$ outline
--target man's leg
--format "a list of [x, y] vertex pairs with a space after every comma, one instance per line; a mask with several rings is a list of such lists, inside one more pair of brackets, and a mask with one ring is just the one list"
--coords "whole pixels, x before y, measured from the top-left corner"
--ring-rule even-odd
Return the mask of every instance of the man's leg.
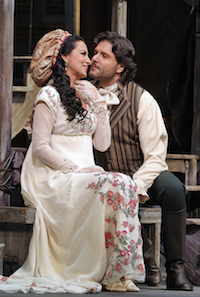
[[153, 204], [159, 204], [162, 208], [162, 213], [163, 241], [166, 259], [167, 280], [167, 289], [180, 290], [187, 290], [185, 291], [193, 290], [192, 286], [186, 278], [184, 270], [185, 252], [186, 219], [186, 204], [185, 187], [177, 177], [173, 174], [171, 172], [165, 171], [158, 176], [151, 187], [148, 192], [150, 199]]
[[142, 224], [142, 228], [141, 232], [143, 240], [143, 253], [145, 266], [146, 270], [146, 274], [145, 283], [150, 286], [157, 286], [161, 281], [161, 273], [155, 261], [153, 245], [151, 240], [148, 237], [145, 230], [144, 226]]

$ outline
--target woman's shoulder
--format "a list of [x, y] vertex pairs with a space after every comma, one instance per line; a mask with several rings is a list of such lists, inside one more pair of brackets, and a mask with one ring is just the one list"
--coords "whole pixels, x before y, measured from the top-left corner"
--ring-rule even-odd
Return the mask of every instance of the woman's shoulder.
[[46, 97], [44, 98], [59, 97], [59, 93], [58, 92], [52, 85], [49, 85], [42, 87], [38, 93], [36, 99], [39, 98]]
[[60, 105], [60, 96], [58, 92], [53, 86], [49, 85], [42, 87], [37, 95], [35, 102], [35, 104], [42, 101], [43, 102], [47, 104], [49, 108], [53, 110], [56, 114], [57, 112], [57, 110]]

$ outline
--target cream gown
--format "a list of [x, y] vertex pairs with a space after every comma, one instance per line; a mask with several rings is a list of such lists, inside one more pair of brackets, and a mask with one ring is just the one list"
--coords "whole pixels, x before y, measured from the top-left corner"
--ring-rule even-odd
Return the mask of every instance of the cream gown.
[[[42, 105], [51, 113], [51, 124], [48, 128], [51, 133], [50, 137], [42, 141], [44, 126], [49, 120], [43, 113], [40, 127], [40, 131], [34, 135], [34, 128], [38, 123], [33, 122], [33, 137], [23, 164], [21, 179], [22, 194], [26, 205], [37, 208], [33, 231], [33, 235], [30, 242], [28, 256], [22, 267], [9, 277], [1, 277], [0, 284], [0, 289], [9, 292], [21, 291], [26, 293], [34, 291], [38, 293], [47, 292], [60, 292], [77, 293], [100, 292], [103, 284], [113, 283], [128, 273], [134, 280], [144, 282], [145, 274], [142, 251], [141, 227], [138, 217], [138, 199], [136, 186], [132, 179], [124, 174], [108, 172], [96, 172], [88, 173], [85, 167], [95, 167], [93, 152], [93, 145], [100, 150], [105, 150], [109, 143], [109, 121], [107, 110], [103, 107], [97, 107], [87, 98], [88, 113], [85, 119], [79, 122], [75, 119], [71, 122], [66, 121], [66, 114], [60, 100], [58, 92], [51, 86], [47, 86], [41, 89], [36, 99], [36, 104], [41, 101], [47, 103]], [[37, 145], [33, 149], [34, 138], [40, 149], [38, 151], [45, 150], [37, 158]]]

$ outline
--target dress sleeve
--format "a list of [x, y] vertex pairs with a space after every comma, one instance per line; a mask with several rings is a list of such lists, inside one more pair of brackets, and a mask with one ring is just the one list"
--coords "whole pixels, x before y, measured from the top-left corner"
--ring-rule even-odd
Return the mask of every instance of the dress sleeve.
[[161, 111], [155, 99], [146, 91], [142, 94], [139, 105], [137, 121], [139, 136], [140, 144], [144, 157], [144, 161], [142, 165], [133, 176], [133, 179], [137, 185], [138, 189], [138, 194], [148, 197], [147, 192], [149, 188], [153, 183], [157, 176], [162, 172], [168, 169], [166, 162], [166, 157], [168, 141], [168, 137], [167, 133], [162, 116]]
[[82, 97], [87, 103], [95, 114], [97, 118], [97, 127], [95, 133], [93, 137], [93, 144], [95, 148], [96, 149], [100, 151], [106, 151], [109, 147], [111, 143], [111, 132], [109, 120], [109, 114], [106, 103], [106, 98], [100, 95], [98, 91], [95, 86], [88, 81], [84, 80], [81, 80], [76, 82], [76, 86], [75, 87]]
[[107, 150], [109, 147], [111, 143], [111, 131], [109, 117], [109, 111], [108, 111], [106, 103], [104, 103], [102, 102], [94, 108], [94, 111], [97, 118], [97, 126], [93, 139], [93, 144], [95, 148], [96, 149], [102, 152]]
[[37, 105], [37, 103], [41, 101], [45, 103], [53, 113], [56, 117], [58, 110], [60, 98], [59, 100], [59, 94], [56, 90], [56, 89], [51, 86], [46, 86], [42, 88], [37, 95], [35, 102], [35, 105]]
[[37, 158], [42, 162], [55, 170], [59, 170], [65, 173], [67, 173], [77, 169], [77, 166], [65, 159], [61, 156], [54, 150], [50, 146], [51, 136], [56, 119], [56, 116], [58, 101], [54, 103], [50, 97], [48, 101], [46, 97], [43, 101], [44, 93], [42, 96], [42, 91], [40, 95], [36, 100], [36, 106], [34, 114], [33, 122], [33, 126], [32, 145], [33, 155]]

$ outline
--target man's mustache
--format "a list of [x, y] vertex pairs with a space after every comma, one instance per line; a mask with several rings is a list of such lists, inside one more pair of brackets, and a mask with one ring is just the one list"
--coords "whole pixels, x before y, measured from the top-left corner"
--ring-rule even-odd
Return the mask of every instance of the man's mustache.
[[90, 68], [93, 66], [96, 68], [100, 69], [101, 68], [97, 66], [96, 62], [93, 62], [90, 66]]

